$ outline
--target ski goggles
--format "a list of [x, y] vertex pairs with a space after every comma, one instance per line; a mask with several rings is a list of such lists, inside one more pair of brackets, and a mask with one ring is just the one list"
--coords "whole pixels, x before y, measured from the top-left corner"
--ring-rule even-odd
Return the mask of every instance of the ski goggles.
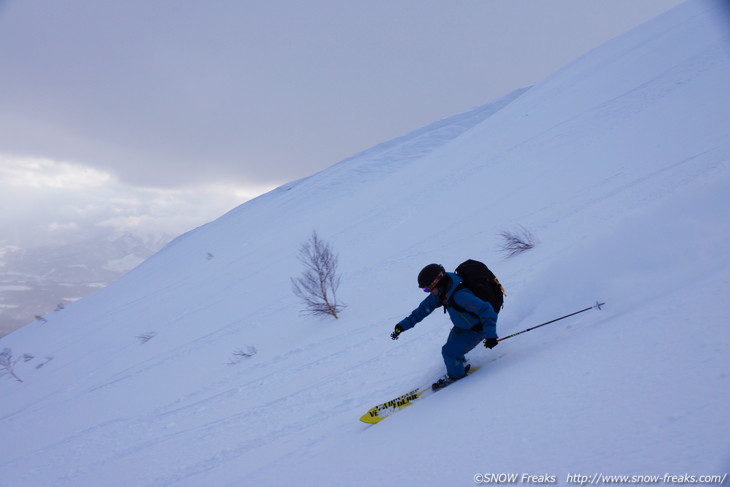
[[436, 287], [437, 286], [439, 281], [443, 278], [444, 274], [442, 271], [431, 284], [422, 288], [424, 292], [429, 293], [433, 291]]

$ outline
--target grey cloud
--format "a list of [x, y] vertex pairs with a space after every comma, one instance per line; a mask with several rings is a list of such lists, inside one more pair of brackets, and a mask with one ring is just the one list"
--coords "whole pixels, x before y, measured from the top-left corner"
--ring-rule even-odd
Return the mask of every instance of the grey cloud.
[[638, 19], [649, 17], [681, 1], [651, 0], [637, 7], [634, 0], [617, 0], [607, 5], [571, 0], [550, 3], [512, 0], [444, 4], [441, 0], [282, 2], [225, 0], [204, 3], [174, 0], [109, 2], [82, 0], [25, 2], [7, 1], [0, 15], [0, 152], [73, 161], [116, 173], [125, 183], [167, 187], [225, 180], [262, 184], [280, 183], [312, 173], [372, 145], [422, 125], [498, 98], [518, 87], [534, 83], [554, 69]]

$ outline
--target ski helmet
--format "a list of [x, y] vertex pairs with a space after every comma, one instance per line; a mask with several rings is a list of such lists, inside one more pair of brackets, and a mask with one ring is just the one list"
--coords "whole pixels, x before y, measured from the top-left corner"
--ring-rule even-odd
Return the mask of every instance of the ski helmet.
[[445, 271], [444, 267], [438, 264], [429, 264], [422, 269], [418, 276], [418, 286], [422, 288], [426, 287], [432, 284], [435, 279], [437, 278], [440, 273], [444, 273]]

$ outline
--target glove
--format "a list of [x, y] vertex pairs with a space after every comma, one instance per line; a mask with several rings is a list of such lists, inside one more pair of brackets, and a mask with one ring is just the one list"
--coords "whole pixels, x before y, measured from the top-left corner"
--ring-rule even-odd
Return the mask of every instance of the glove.
[[490, 349], [491, 349], [498, 345], [498, 339], [494, 338], [486, 338], [484, 342], [484, 347]]
[[399, 336], [404, 330], [400, 325], [396, 325], [393, 332], [390, 334], [392, 340], [396, 340], [400, 337]]

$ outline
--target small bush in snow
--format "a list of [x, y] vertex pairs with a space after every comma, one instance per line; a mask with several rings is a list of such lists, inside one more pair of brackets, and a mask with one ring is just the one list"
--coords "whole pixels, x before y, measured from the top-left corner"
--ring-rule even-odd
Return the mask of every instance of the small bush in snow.
[[530, 231], [523, 227], [519, 227], [515, 230], [507, 231], [502, 231], [500, 235], [502, 242], [499, 249], [507, 258], [510, 258], [531, 249], [537, 244], [537, 240], [534, 235]]
[[156, 332], [148, 332], [150, 333], [145, 333], [137, 336], [136, 338], [140, 341], [141, 344], [147, 343], [150, 340], [156, 336]]
[[252, 346], [248, 346], [244, 349], [237, 349], [232, 352], [232, 358], [228, 365], [235, 365], [243, 360], [251, 357], [257, 353], [257, 349]]
[[339, 313], [345, 306], [337, 302], [336, 292], [340, 283], [340, 278], [337, 273], [338, 258], [333, 252], [331, 247], [320, 239], [315, 231], [307, 242], [301, 246], [298, 258], [305, 268], [301, 277], [291, 279], [294, 294], [302, 300], [304, 305], [303, 313], [317, 315], [330, 315], [337, 319]]
[[45, 361], [36, 365], [36, 369], [40, 369], [43, 367], [52, 360], [53, 360], [53, 357], [47, 356], [49, 357], [46, 357]]
[[19, 382], [23, 382], [16, 374], [14, 370], [14, 364], [20, 359], [13, 360], [12, 351], [10, 348], [4, 348], [0, 354], [0, 377], [4, 376], [8, 376], [15, 379]]

